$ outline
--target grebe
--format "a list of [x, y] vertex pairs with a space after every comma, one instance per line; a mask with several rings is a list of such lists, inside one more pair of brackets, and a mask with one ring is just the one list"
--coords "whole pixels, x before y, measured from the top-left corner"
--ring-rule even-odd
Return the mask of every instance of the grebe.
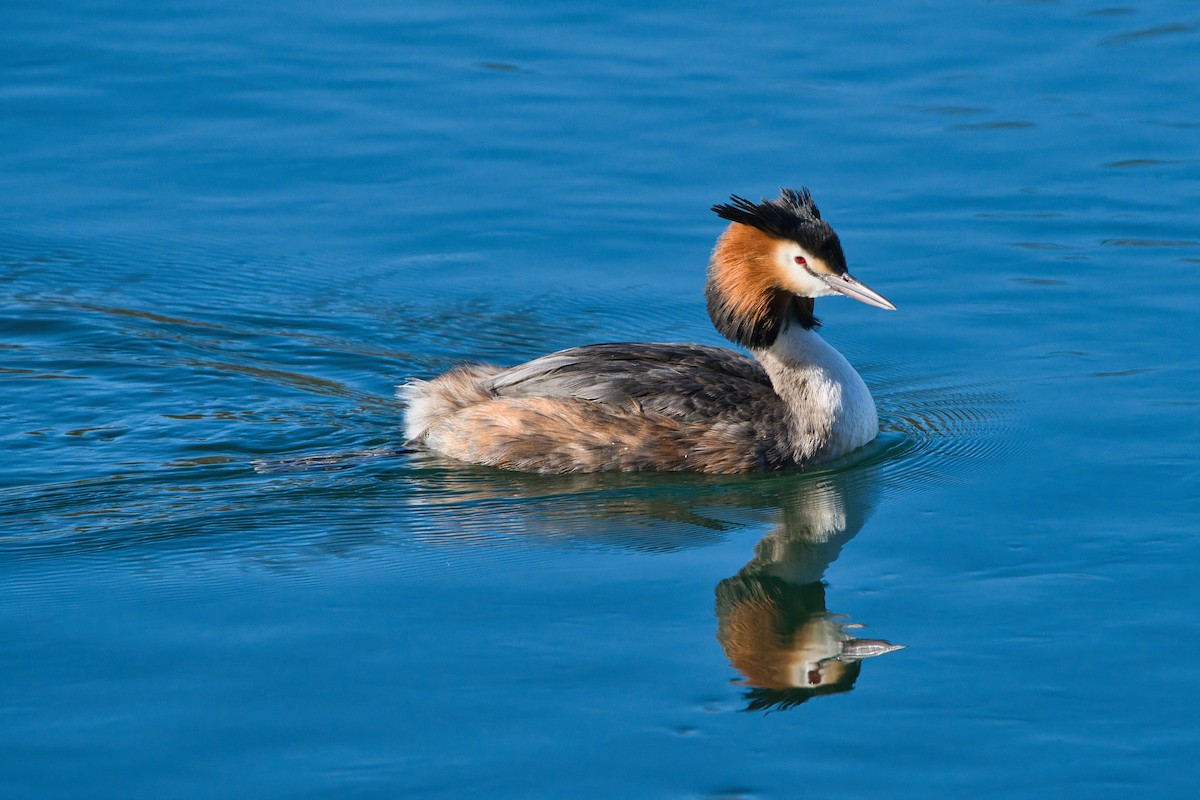
[[888, 310], [896, 306], [848, 274], [840, 239], [821, 215], [808, 190], [781, 189], [780, 198], [754, 203], [736, 195], [711, 209], [729, 223], [712, 253], [705, 292], [710, 319], [721, 334], [751, 351], [754, 359], [724, 348], [692, 344], [608, 343], [566, 349], [511, 368], [465, 364], [429, 381], [412, 381], [397, 392], [407, 403], [405, 426], [409, 443], [467, 462], [523, 471], [549, 473], [650, 470], [737, 473], [802, 468], [835, 459], [873, 440], [878, 432], [877, 408], [864, 382], [844, 357], [818, 335], [813, 298], [839, 294]]

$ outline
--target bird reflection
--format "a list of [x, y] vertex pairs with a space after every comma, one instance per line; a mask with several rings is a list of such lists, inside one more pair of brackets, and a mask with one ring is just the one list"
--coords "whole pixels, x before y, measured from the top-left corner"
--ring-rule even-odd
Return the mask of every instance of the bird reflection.
[[730, 529], [770, 523], [770, 530], [754, 547], [753, 556], [737, 574], [720, 582], [716, 588], [717, 640], [746, 687], [747, 710], [789, 709], [815, 697], [851, 691], [860, 676], [863, 660], [899, 650], [905, 646], [858, 635], [864, 626], [828, 610], [824, 574], [846, 543], [859, 532], [873, 509], [878, 492], [880, 465], [862, 464], [829, 472], [734, 481], [654, 476], [612, 478], [604, 476], [531, 477], [491, 471], [487, 474], [456, 472], [467, 484], [446, 493], [445, 475], [439, 475], [442, 502], [452, 497], [474, 504], [491, 497], [524, 498], [532, 503], [506, 503], [502, 513], [493, 505], [483, 517], [493, 529], [516, 512], [522, 534], [561, 537], [619, 546], [660, 551], [705, 544], [728, 535]]
[[858, 680], [864, 659], [904, 648], [880, 639], [861, 638], [856, 634], [863, 626], [827, 610], [824, 574], [845, 543], [858, 533], [870, 509], [872, 483], [867, 475], [848, 472], [798, 481], [772, 530], [755, 546], [753, 558], [734, 576], [720, 582], [716, 590], [717, 640], [747, 687], [747, 710], [788, 709], [814, 697], [850, 691]]

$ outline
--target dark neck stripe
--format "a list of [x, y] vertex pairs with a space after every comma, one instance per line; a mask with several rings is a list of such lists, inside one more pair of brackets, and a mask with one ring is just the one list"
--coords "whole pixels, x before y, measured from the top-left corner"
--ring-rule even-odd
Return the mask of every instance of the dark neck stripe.
[[819, 329], [820, 323], [813, 313], [815, 304], [813, 299], [800, 297], [780, 289], [772, 290], [771, 297], [767, 304], [768, 312], [757, 318], [751, 318], [737, 313], [727, 297], [710, 281], [706, 288], [707, 309], [713, 325], [726, 338], [749, 349], [763, 349], [772, 346], [780, 334], [794, 323], [806, 330]]

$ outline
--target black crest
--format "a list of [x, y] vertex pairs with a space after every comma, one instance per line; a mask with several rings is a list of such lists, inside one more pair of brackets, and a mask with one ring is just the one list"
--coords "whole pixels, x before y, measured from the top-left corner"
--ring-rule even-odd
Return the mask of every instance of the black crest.
[[797, 190], [782, 188], [778, 199], [770, 200], [763, 198], [759, 204], [733, 194], [730, 203], [713, 205], [712, 210], [723, 219], [754, 227], [775, 238], [794, 241], [822, 259], [837, 275], [847, 271], [844, 254], [836, 233], [821, 217], [820, 212], [807, 187]]

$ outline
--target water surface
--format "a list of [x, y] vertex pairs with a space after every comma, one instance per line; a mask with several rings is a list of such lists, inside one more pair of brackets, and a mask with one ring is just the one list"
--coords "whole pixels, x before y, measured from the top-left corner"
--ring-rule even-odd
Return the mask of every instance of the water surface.
[[[1195, 779], [1199, 460], [1200, 160], [1199, 17], [1183, 3], [773, 4], [756, 8], [628, 3], [520, 6], [475, 0], [419, 8], [387, 3], [66, 3], [8, 8], [0, 41], [0, 438], [6, 458], [0, 470], [0, 785], [8, 797], [789, 797], [800, 793], [878, 797], [1193, 796]], [[835, 299], [818, 304], [826, 336], [857, 365], [877, 397], [885, 433], [866, 453], [819, 474], [738, 478], [683, 476], [525, 477], [394, 452], [400, 446], [394, 384], [471, 359], [510, 364], [561, 347], [613, 339], [721, 342], [703, 314], [703, 267], [721, 223], [706, 209], [731, 194], [773, 195], [779, 185], [808, 185], [842, 239], [853, 272], [900, 306], [894, 314]], [[807, 647], [805, 669], [780, 670], [783, 641]], [[820, 692], [780, 689], [787, 679], [820, 679]]]

